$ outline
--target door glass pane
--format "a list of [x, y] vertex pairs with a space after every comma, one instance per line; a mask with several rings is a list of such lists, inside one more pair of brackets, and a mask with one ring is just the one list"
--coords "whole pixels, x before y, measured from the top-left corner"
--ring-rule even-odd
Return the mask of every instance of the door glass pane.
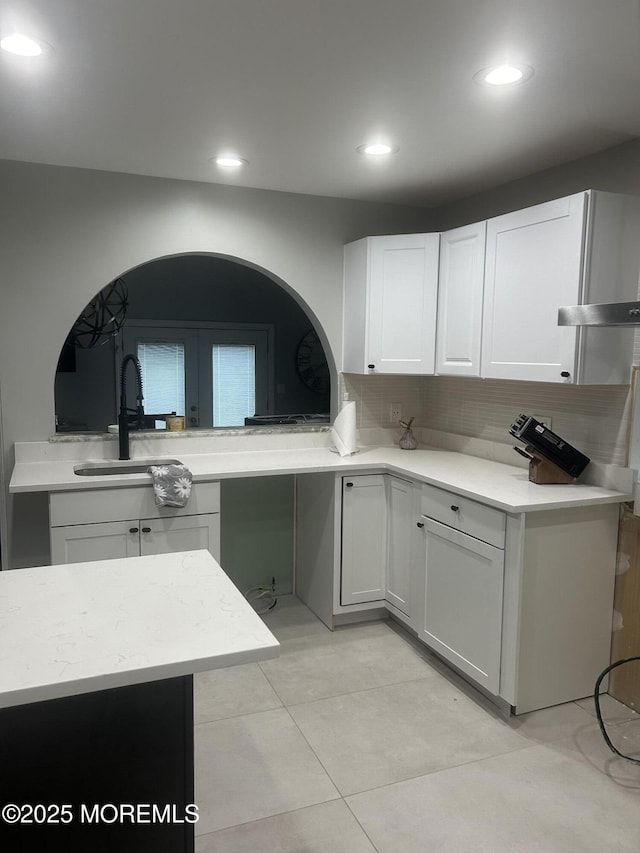
[[255, 415], [255, 345], [239, 345], [215, 344], [212, 348], [213, 410], [213, 426], [243, 426], [245, 417]]
[[142, 369], [144, 404], [145, 414], [164, 414], [174, 412], [178, 415], [185, 415], [185, 346], [179, 342], [159, 342], [138, 342], [137, 347], [137, 354]]

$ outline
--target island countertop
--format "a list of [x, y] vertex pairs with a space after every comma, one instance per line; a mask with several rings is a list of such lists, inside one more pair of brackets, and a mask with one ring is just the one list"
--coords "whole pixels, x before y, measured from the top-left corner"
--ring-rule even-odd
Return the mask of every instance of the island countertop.
[[[581, 482], [565, 485], [540, 485], [529, 482], [527, 469], [467, 454], [434, 448], [404, 451], [396, 447], [364, 447], [353, 455], [343, 458], [327, 447], [301, 447], [286, 449], [188, 453], [182, 449], [166, 454], [178, 457], [192, 472], [194, 483], [241, 477], [330, 472], [347, 475], [375, 471], [386, 472], [452, 491], [459, 495], [474, 499], [508, 512], [527, 512], [621, 502], [632, 499], [632, 493]], [[13, 493], [61, 491], [126, 487], [151, 483], [150, 475], [146, 473], [97, 476], [88, 477], [75, 474], [73, 466], [83, 460], [43, 458], [39, 461], [16, 461], [9, 490]]]
[[279, 643], [208, 551], [202, 550], [122, 559], [38, 567], [0, 573], [0, 708], [180, 676], [221, 667], [266, 659], [278, 655]]

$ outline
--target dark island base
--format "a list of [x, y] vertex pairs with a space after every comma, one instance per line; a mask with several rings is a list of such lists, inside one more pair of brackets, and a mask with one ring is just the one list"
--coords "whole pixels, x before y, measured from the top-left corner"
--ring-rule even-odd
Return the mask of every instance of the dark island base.
[[[193, 732], [193, 682], [192, 675], [8, 708], [0, 710], [0, 809], [10, 803], [22, 807], [23, 818], [29, 811], [23, 804], [32, 805], [31, 822], [11, 824], [0, 818], [0, 850], [40, 853], [55, 846], [66, 853], [114, 851], [118, 853], [194, 853], [193, 808], [187, 809], [194, 801]], [[46, 817], [59, 819], [57, 823], [40, 823]], [[53, 807], [66, 804], [72, 807], [57, 812]], [[98, 822], [89, 823], [89, 817], [98, 814]], [[129, 816], [133, 806], [136, 823]], [[63, 823], [72, 814], [72, 822]]]

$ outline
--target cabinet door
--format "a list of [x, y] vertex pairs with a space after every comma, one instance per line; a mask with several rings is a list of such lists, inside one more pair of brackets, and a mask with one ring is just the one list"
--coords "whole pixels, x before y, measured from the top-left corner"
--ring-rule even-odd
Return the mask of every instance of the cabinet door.
[[425, 541], [425, 568], [421, 593], [421, 618], [419, 628], [419, 637], [435, 651], [493, 694], [499, 694], [502, 623], [504, 556], [503, 551], [432, 520], [423, 517]]
[[341, 604], [346, 605], [385, 599], [386, 544], [386, 507], [384, 475], [363, 475], [343, 479], [342, 523]]
[[182, 551], [204, 549], [208, 550], [216, 560], [220, 560], [220, 537], [219, 512], [201, 515], [187, 516], [170, 516], [157, 519], [143, 519], [140, 523], [140, 555], [158, 554]]
[[410, 607], [412, 567], [412, 543], [415, 529], [414, 488], [412, 483], [392, 476], [387, 475], [388, 517], [388, 538], [386, 584], [386, 600], [408, 616], [411, 616]]
[[438, 303], [438, 318], [436, 372], [440, 374], [472, 376], [480, 376], [480, 362], [486, 231], [486, 223], [482, 222], [441, 233]]
[[113, 522], [72, 525], [51, 528], [51, 552], [52, 564], [62, 564], [129, 557], [139, 555], [139, 521], [134, 520]]
[[488, 220], [487, 230], [482, 348], [482, 377], [552, 382], [575, 382], [576, 357], [576, 328], [557, 326], [558, 307], [565, 305], [578, 304], [581, 300], [583, 249], [585, 226], [586, 194], [575, 195]]
[[391, 374], [433, 374], [435, 369], [435, 345], [439, 238], [439, 234], [413, 234], [370, 238], [368, 287], [369, 291], [368, 327], [366, 365], [374, 365], [373, 372]]

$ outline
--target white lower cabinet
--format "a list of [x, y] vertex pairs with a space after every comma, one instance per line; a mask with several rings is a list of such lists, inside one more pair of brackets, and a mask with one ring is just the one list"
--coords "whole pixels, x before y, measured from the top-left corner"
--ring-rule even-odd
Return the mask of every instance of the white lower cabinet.
[[[341, 531], [335, 589], [308, 581], [309, 599], [316, 597], [315, 611], [329, 614], [328, 596], [333, 596], [333, 624], [329, 615], [324, 619], [330, 627], [364, 610], [387, 609], [435, 653], [484, 691], [508, 703], [518, 714], [590, 696], [598, 675], [609, 662], [618, 521], [617, 504], [556, 509], [512, 514], [448, 490], [383, 473], [340, 478], [342, 507], [335, 517], [336, 530]], [[321, 517], [327, 518], [332, 490], [327, 482], [327, 510]]]
[[194, 485], [188, 505], [182, 508], [156, 507], [151, 487], [139, 487], [54, 493], [50, 494], [50, 539], [52, 564], [61, 564], [203, 549], [209, 550], [216, 560], [220, 560], [220, 514], [219, 483], [203, 483]]
[[140, 555], [149, 555], [191, 550], [207, 549], [212, 555], [219, 555], [220, 545], [220, 517], [218, 512], [209, 514], [157, 519], [147, 519], [142, 521], [140, 527]]
[[190, 550], [207, 549], [214, 555], [219, 554], [219, 514], [212, 514], [155, 519], [129, 520], [125, 521], [62, 526], [51, 530], [52, 564], [59, 564], [157, 554]]
[[439, 655], [476, 684], [510, 704], [518, 714], [591, 696], [597, 677], [609, 663], [617, 544], [618, 508], [615, 504], [565, 508], [510, 514], [440, 488], [423, 485], [420, 521], [423, 539], [421, 568], [416, 560], [416, 614], [413, 622], [419, 638]]
[[503, 550], [424, 516], [422, 520], [425, 539], [424, 562], [419, 588], [420, 600], [419, 637], [439, 654], [492, 693], [497, 695], [500, 684], [504, 559]]
[[124, 521], [116, 522], [71, 525], [52, 528], [50, 532], [51, 550], [51, 561], [53, 565], [136, 556], [140, 556], [139, 534], [130, 532], [133, 525], [138, 525], [139, 522]]
[[389, 603], [402, 614], [409, 616], [412, 584], [413, 539], [415, 535], [415, 486], [412, 482], [386, 474], [375, 474], [342, 478], [341, 606], [368, 603]]
[[346, 605], [385, 600], [387, 535], [385, 478], [381, 473], [342, 478], [342, 542], [341, 565], [341, 604]]

